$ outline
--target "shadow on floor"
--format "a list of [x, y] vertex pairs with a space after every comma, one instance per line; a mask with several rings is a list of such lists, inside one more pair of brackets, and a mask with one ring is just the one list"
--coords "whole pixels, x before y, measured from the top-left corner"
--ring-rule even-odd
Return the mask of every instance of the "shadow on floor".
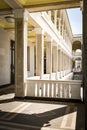
[[[2, 120], [11, 122], [11, 123], [17, 123], [22, 125], [24, 126], [20, 126], [20, 128], [25, 128], [22, 130], [29, 130], [29, 127], [30, 129], [31, 130], [33, 130], [37, 128], [38, 130], [42, 130], [41, 129], [43, 126], [47, 128], [55, 128], [55, 130], [57, 126], [53, 124], [61, 125], [61, 123], [60, 122], [62, 121], [57, 122], [58, 121], [57, 119], [64, 116], [74, 112], [77, 112], [76, 123], [76, 129], [74, 130], [85, 130], [84, 127], [84, 107], [81, 105], [76, 106], [78, 107], [74, 106], [76, 107], [72, 106], [67, 106], [56, 109], [55, 109], [41, 113], [26, 114], [20, 113], [14, 113], [10, 112], [0, 111], [0, 119], [1, 117], [0, 121], [2, 121]], [[19, 128], [19, 126], [18, 124], [17, 126], [14, 124], [15, 129], [16, 128]], [[68, 127], [69, 124], [70, 126], [70, 122], [68, 122], [66, 127]], [[52, 120], [54, 122], [53, 120], [56, 120], [55, 123], [52, 124]], [[2, 123], [3, 122], [0, 122], [0, 126]], [[66, 110], [70, 109], [69, 110], [69, 111]], [[33, 126], [31, 127], [29, 126]], [[37, 107], [36, 108], [37, 110]]]
[[[40, 129], [44, 126], [46, 128], [53, 128], [58, 129], [57, 126], [58, 124], [60, 127], [61, 123], [61, 120], [60, 122], [59, 118], [63, 118], [62, 117], [71, 113], [75, 112], [77, 113], [76, 120], [76, 126], [75, 130], [85, 130], [85, 121], [84, 116], [85, 118], [84, 109], [84, 104], [75, 103], [77, 104], [75, 104], [71, 103], [72, 105], [69, 105], [70, 103], [66, 103], [62, 102], [63, 103], [57, 102], [57, 104], [61, 104], [66, 106], [64, 107], [60, 107], [62, 108], [55, 109], [48, 111], [40, 113], [41, 112], [37, 113], [29, 114], [29, 113], [25, 114], [23, 113], [19, 113], [7, 112], [0, 109], [0, 126], [2, 126], [2, 125], [7, 127], [8, 126], [10, 127], [9, 130], [12, 130], [12, 128], [17, 128], [19, 130], [18, 128], [25, 130], [42, 130]], [[9, 99], [4, 99], [0, 100], [0, 104], [9, 103], [10, 101], [10, 103], [15, 101], [20, 102], [20, 101], [22, 102], [26, 102], [37, 103], [38, 101], [33, 100], [35, 101], [23, 100], [17, 100], [13, 98], [9, 97]], [[14, 92], [14, 87], [10, 89], [7, 90], [9, 91], [5, 91], [1, 92], [1, 95], [8, 94], [10, 94]], [[53, 124], [51, 123], [55, 121], [55, 120], [57, 121]], [[5, 125], [3, 121], [7, 122]], [[67, 123], [67, 126], [71, 124]], [[38, 102], [42, 103], [42, 101], [40, 101]], [[44, 101], [45, 104], [48, 103]], [[37, 109], [37, 105], [36, 108], [33, 109]], [[0, 127], [3, 130], [4, 130], [4, 129]], [[51, 101], [49, 101], [50, 104]], [[69, 111], [66, 110], [70, 109], [69, 110]], [[26, 111], [24, 112], [26, 113]], [[55, 105], [55, 102], [54, 103]], [[13, 123], [15, 124], [12, 124]], [[54, 125], [55, 124], [57, 125]]]

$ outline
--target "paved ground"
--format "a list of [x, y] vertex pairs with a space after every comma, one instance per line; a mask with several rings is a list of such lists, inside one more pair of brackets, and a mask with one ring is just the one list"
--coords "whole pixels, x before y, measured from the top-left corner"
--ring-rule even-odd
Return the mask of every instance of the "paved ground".
[[18, 100], [14, 99], [14, 92], [13, 94], [14, 89], [10, 88], [7, 91], [6, 88], [3, 92], [1, 89], [0, 94], [0, 130], [85, 130], [84, 125], [85, 120], [84, 119], [84, 105], [82, 104], [72, 103], [50, 102], [46, 102], [26, 100]]

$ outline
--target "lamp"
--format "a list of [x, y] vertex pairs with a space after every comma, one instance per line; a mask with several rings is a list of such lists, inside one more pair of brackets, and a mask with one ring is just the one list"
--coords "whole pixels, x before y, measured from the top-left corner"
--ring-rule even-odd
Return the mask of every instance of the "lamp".
[[6, 16], [5, 19], [8, 23], [14, 23], [14, 17], [10, 16]]

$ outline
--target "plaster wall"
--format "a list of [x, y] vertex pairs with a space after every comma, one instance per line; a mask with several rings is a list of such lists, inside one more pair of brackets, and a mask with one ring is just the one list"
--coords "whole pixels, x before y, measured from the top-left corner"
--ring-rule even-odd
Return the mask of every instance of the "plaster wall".
[[1, 28], [0, 29], [0, 86], [3, 85], [11, 83], [10, 82], [10, 41], [12, 38], [12, 33], [7, 31], [8, 30], [5, 30]]

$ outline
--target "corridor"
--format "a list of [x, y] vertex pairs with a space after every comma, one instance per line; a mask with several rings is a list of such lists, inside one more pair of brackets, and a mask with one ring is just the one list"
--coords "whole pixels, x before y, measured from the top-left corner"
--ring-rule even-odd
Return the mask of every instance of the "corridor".
[[15, 99], [14, 96], [14, 88], [15, 87], [11, 86], [10, 87], [0, 90], [0, 130], [85, 130], [84, 125], [85, 120], [84, 119], [84, 106], [83, 104], [75, 103], [58, 102], [48, 101], [35, 100], [23, 99]]

